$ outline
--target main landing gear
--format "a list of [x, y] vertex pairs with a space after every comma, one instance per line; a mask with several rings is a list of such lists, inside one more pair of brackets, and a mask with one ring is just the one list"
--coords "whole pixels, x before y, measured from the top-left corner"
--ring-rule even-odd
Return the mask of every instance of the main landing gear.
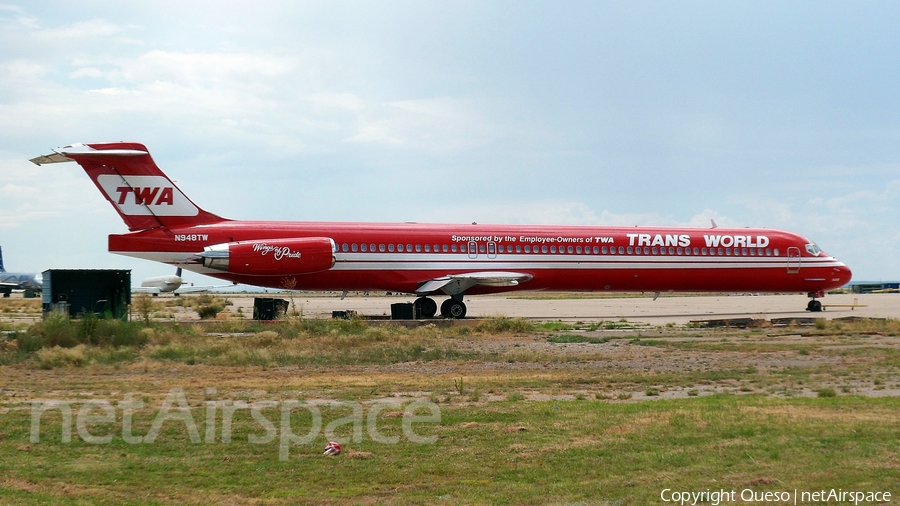
[[[457, 299], [453, 297], [443, 302], [440, 307], [440, 313], [443, 318], [450, 318], [461, 319], [465, 317], [467, 310], [461, 296]], [[434, 317], [437, 312], [437, 304], [433, 299], [426, 297], [421, 297], [415, 300], [414, 305], [416, 315], [420, 318], [429, 318]]]
[[467, 310], [466, 306], [461, 299], [457, 300], [451, 298], [444, 301], [441, 306], [441, 315], [446, 318], [450, 318], [461, 319], [465, 317]]
[[421, 317], [430, 318], [436, 314], [437, 310], [437, 305], [435, 301], [427, 297], [421, 297], [416, 299], [414, 303], [415, 314], [417, 318]]
[[822, 303], [815, 298], [820, 297], [824, 297], [824, 291], [819, 291], [817, 292], [809, 292], [808, 295], [811, 299], [808, 304], [806, 310], [812, 312], [820, 312], [824, 310]]

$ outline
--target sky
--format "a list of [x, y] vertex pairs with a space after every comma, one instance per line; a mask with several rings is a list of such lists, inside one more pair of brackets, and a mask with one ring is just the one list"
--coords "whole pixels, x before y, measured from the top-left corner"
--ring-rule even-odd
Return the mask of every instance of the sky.
[[[27, 160], [74, 142], [134, 141], [146, 144], [158, 165], [201, 207], [228, 218], [333, 221], [697, 226], [767, 227], [801, 233], [852, 268], [855, 280], [900, 280], [900, 30], [900, 2], [556, 1], [258, 1], [0, 1], [0, 241], [7, 270], [38, 271], [53, 268], [131, 268], [134, 285], [147, 276], [170, 274], [169, 266], [107, 253], [107, 236], [128, 230], [76, 163], [35, 166]], [[213, 279], [186, 272], [186, 281], [209, 285]]]

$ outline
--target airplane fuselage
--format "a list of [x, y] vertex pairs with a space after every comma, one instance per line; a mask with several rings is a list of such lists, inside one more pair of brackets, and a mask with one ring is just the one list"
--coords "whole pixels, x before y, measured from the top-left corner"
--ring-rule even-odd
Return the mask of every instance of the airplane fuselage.
[[[379, 290], [414, 293], [424, 280], [473, 271], [510, 271], [531, 275], [531, 279], [516, 286], [475, 286], [465, 292], [471, 294], [514, 290], [613, 291], [715, 291], [818, 292], [844, 286], [850, 279], [850, 271], [842, 263], [820, 251], [812, 242], [794, 233], [765, 229], [474, 225], [243, 221], [225, 221], [206, 225], [156, 229], [109, 237], [110, 252], [167, 263], [229, 281], [269, 287], [315, 290]], [[198, 263], [198, 253], [215, 244], [327, 236], [335, 242], [334, 265], [329, 270], [301, 275], [230, 273], [208, 268]]]

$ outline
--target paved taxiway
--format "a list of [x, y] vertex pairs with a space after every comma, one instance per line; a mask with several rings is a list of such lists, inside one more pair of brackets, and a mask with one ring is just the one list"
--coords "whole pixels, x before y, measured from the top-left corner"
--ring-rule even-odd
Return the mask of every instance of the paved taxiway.
[[[900, 294], [847, 294], [829, 295], [820, 299], [827, 310], [814, 314], [804, 310], [809, 299], [804, 295], [734, 295], [700, 296], [662, 295], [654, 302], [652, 296], [615, 298], [566, 298], [567, 294], [519, 294], [465, 297], [469, 318], [502, 316], [544, 320], [587, 321], [624, 319], [656, 325], [664, 325], [668, 323], [683, 324], [698, 320], [745, 318], [759, 318], [769, 320], [777, 318], [825, 318], [829, 319], [845, 317], [900, 318]], [[353, 310], [364, 316], [384, 316], [390, 314], [390, 303], [412, 302], [414, 297], [392, 296], [349, 296], [341, 301], [339, 297], [296, 295], [292, 299], [306, 318], [329, 318], [332, 311]], [[864, 307], [843, 307], [856, 304]], [[285, 294], [275, 296], [289, 298]]]

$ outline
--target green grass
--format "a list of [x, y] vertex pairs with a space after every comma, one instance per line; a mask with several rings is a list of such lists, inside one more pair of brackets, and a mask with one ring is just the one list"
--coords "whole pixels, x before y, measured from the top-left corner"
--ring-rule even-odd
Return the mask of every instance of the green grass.
[[547, 341], [551, 343], [560, 344], [588, 343], [589, 344], [600, 344], [608, 342], [611, 338], [601, 338], [582, 335], [563, 334], [559, 335], [548, 336]]
[[[657, 503], [661, 488], [692, 490], [718, 489], [791, 490], [845, 489], [892, 490], [898, 485], [897, 456], [900, 451], [900, 425], [883, 422], [900, 416], [900, 400], [843, 397], [812, 399], [777, 399], [748, 396], [713, 396], [637, 403], [594, 401], [523, 402], [519, 399], [479, 406], [440, 405], [441, 423], [417, 425], [419, 434], [439, 436], [436, 444], [416, 444], [401, 438], [397, 445], [379, 443], [367, 438], [345, 444], [345, 455], [330, 458], [320, 455], [326, 439], [320, 434], [311, 443], [290, 448], [288, 461], [279, 461], [277, 443], [249, 444], [246, 436], [265, 432], [244, 410], [236, 413], [231, 443], [191, 443], [182, 422], [168, 421], [155, 444], [128, 444], [121, 439], [118, 424], [92, 424], [94, 434], [115, 433], [111, 444], [90, 445], [82, 441], [73, 427], [72, 443], [60, 443], [59, 414], [48, 412], [42, 420], [42, 441], [36, 445], [27, 441], [30, 423], [27, 411], [11, 411], [0, 419], [0, 502], [36, 504], [174, 504], [184, 502], [263, 502], [267, 504], [455, 503], [534, 504], [545, 502], [636, 505]], [[403, 435], [400, 417], [377, 417], [377, 429], [384, 435]], [[134, 434], [146, 434], [154, 414], [153, 408], [136, 414]], [[348, 414], [337, 409], [322, 409], [326, 424]], [[295, 433], [310, 425], [299, 416], [293, 422]], [[199, 406], [192, 411], [195, 419], [204, 420], [204, 410]], [[367, 458], [350, 458], [354, 452], [368, 452]], [[196, 407], [201, 399], [188, 399]]]
[[[179, 504], [183, 503], [340, 504], [656, 504], [662, 488], [689, 490], [888, 489], [900, 483], [899, 399], [848, 395], [897, 388], [900, 353], [891, 338], [895, 323], [866, 321], [825, 326], [817, 336], [801, 336], [791, 330], [653, 330], [650, 338], [643, 329], [603, 334], [604, 325], [621, 326], [628, 322], [533, 323], [499, 317], [471, 327], [375, 325], [358, 319], [333, 321], [292, 318], [272, 325], [234, 319], [197, 325], [54, 321], [35, 325], [3, 324], [0, 354], [0, 504]], [[265, 427], [240, 408], [234, 415], [231, 443], [221, 442], [222, 410], [217, 407], [216, 442], [192, 443], [182, 422], [169, 420], [154, 444], [127, 444], [122, 437], [122, 412], [116, 403], [129, 391], [146, 403], [134, 416], [134, 433], [147, 434], [165, 393], [172, 387], [184, 388], [202, 439], [205, 435], [205, 401], [307, 400], [318, 402], [326, 425], [350, 414], [346, 407], [326, 405], [336, 400], [370, 403], [383, 398], [407, 403], [412, 397], [435, 400], [442, 414], [440, 424], [419, 424], [421, 434], [439, 436], [435, 444], [381, 444], [366, 435], [345, 445], [345, 454], [334, 459], [320, 455], [327, 439], [320, 431], [312, 442], [292, 447], [287, 461], [279, 460], [278, 443], [250, 444], [247, 436], [265, 434]], [[41, 443], [29, 442], [31, 399], [57, 399], [69, 402], [75, 416], [86, 400], [110, 400], [116, 408], [116, 423], [94, 421], [86, 426], [93, 435], [113, 434], [110, 444], [87, 444], [72, 425], [73, 442], [62, 444], [59, 411], [48, 411], [41, 420]], [[374, 420], [379, 433], [402, 437], [401, 407], [390, 407]], [[292, 421], [296, 433], [311, 423], [301, 410]], [[350, 437], [352, 426], [338, 426], [337, 437]], [[280, 420], [276, 410], [264, 413], [277, 427]], [[65, 341], [73, 347], [47, 346], [54, 339]], [[555, 343], [584, 343], [591, 346], [559, 346]], [[764, 365], [763, 354], [780, 360]]]

